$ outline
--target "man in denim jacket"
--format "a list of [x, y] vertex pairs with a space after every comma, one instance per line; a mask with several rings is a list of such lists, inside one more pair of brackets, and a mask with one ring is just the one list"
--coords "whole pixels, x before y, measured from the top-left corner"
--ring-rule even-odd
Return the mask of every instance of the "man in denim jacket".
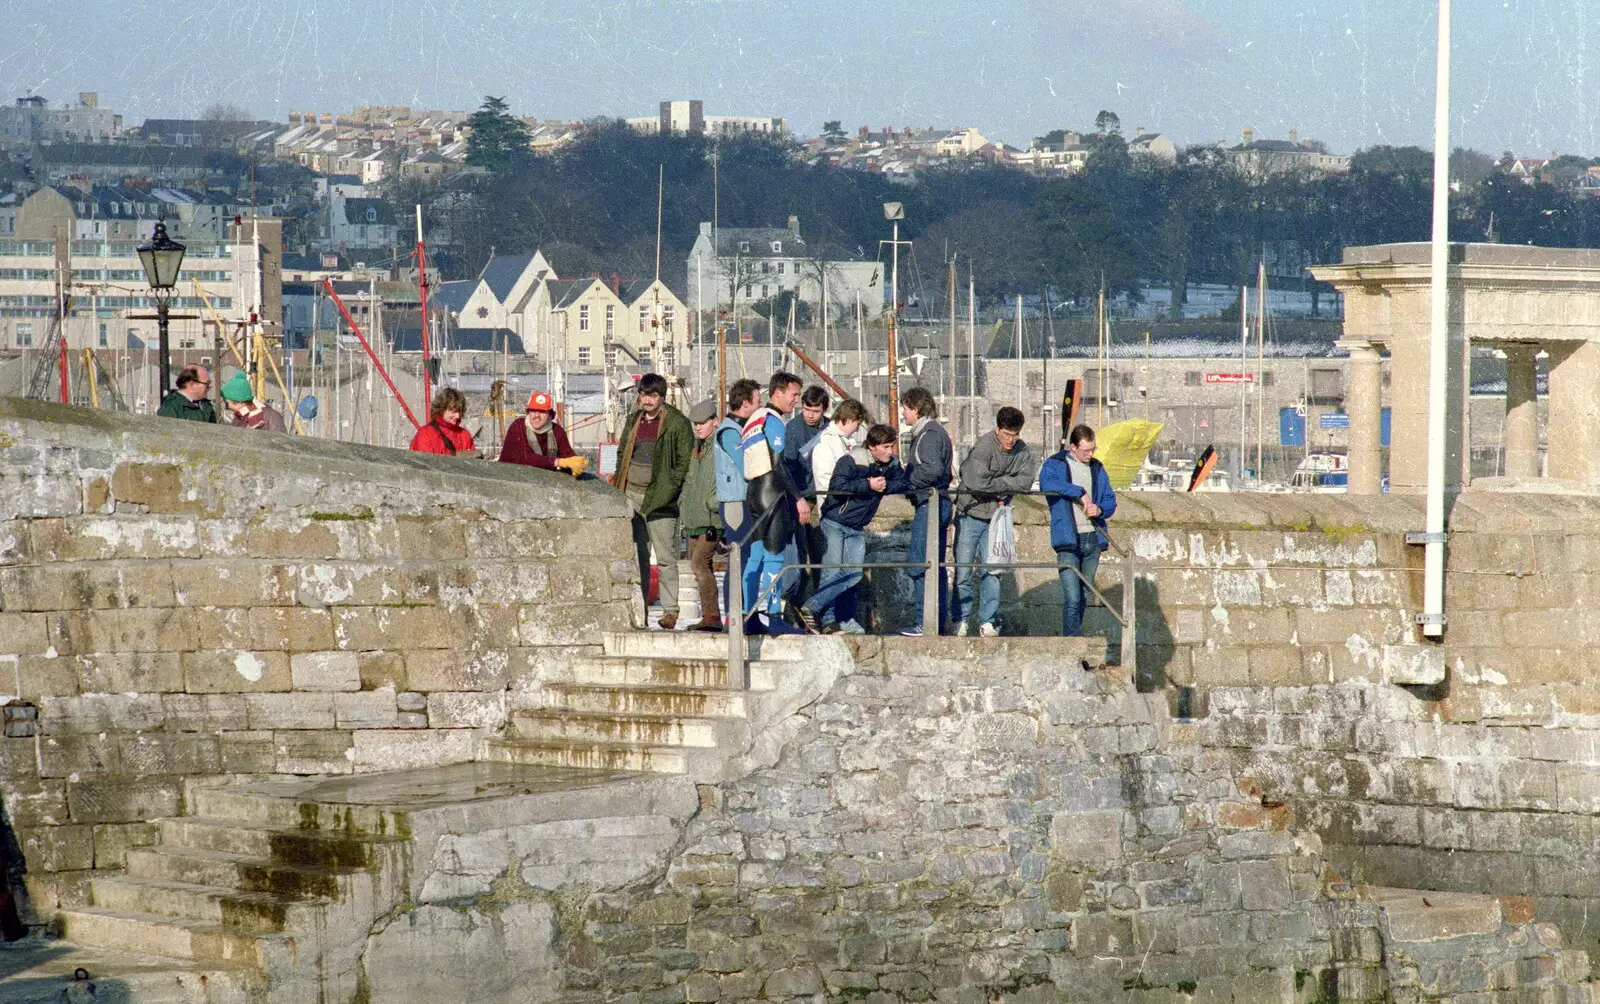
[[1093, 456], [1095, 449], [1094, 431], [1082, 423], [1071, 430], [1067, 447], [1044, 461], [1038, 482], [1049, 503], [1051, 544], [1056, 553], [1063, 598], [1063, 636], [1079, 635], [1088, 595], [1087, 584], [1094, 581], [1101, 551], [1107, 547], [1106, 521], [1116, 510], [1116, 498], [1103, 465]]

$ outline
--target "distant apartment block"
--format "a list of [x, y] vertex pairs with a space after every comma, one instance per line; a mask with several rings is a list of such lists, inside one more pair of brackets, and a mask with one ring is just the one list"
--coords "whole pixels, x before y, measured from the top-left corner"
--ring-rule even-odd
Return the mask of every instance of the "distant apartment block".
[[0, 141], [7, 145], [26, 145], [46, 143], [109, 143], [119, 138], [123, 131], [121, 115], [100, 106], [96, 92], [81, 92], [76, 105], [50, 106], [46, 98], [39, 96], [19, 97], [12, 106], [0, 106]]
[[[147, 317], [156, 305], [136, 252], [155, 220], [115, 221], [84, 216], [85, 202], [47, 187], [28, 197], [11, 220], [12, 235], [0, 240], [0, 350], [33, 350], [48, 346], [53, 338], [65, 338], [69, 349], [154, 349], [157, 325]], [[172, 321], [171, 337], [174, 350], [211, 351], [218, 319], [227, 330], [256, 310], [273, 334], [281, 317], [281, 219], [246, 219], [235, 225], [230, 217], [219, 239], [184, 237], [187, 250], [172, 304], [175, 313], [190, 316]]]
[[661, 101], [658, 115], [626, 119], [626, 124], [635, 131], [645, 134], [674, 134], [726, 136], [748, 133], [783, 135], [787, 133], [786, 121], [780, 117], [708, 116], [704, 114], [703, 102], [699, 100]]

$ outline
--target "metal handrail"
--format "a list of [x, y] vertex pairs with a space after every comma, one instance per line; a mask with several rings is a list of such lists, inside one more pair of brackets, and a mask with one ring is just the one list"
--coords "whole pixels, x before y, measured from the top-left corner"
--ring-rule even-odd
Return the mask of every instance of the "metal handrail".
[[[877, 562], [845, 565], [810, 562], [787, 564], [759, 594], [751, 610], [760, 611], [787, 572], [811, 569], [868, 568], [925, 568], [929, 574], [924, 579], [921, 623], [924, 634], [937, 636], [940, 626], [938, 597], [943, 566], [956, 569], [1061, 569], [1059, 563], [1033, 562], [1012, 562], [1004, 564], [940, 562], [939, 555], [944, 526], [935, 508], [927, 520], [926, 559], [923, 563], [899, 562]], [[1075, 567], [1071, 570], [1120, 625], [1119, 663], [1137, 677], [1137, 637], [1136, 562], [1132, 554], [1107, 536], [1108, 546], [1118, 554], [1123, 568], [1122, 612], [1118, 614], [1098, 588]], [[748, 643], [743, 629], [747, 614], [743, 594], [741, 545], [729, 547], [728, 586], [729, 627], [729, 685], [742, 690], [747, 684]], [[928, 489], [926, 505], [936, 506], [941, 497], [953, 497], [982, 495], [999, 499], [1060, 494], [1036, 489], [1002, 493], [975, 490], [961, 486]], [[812, 497], [884, 497], [887, 493], [857, 493], [814, 491]]]

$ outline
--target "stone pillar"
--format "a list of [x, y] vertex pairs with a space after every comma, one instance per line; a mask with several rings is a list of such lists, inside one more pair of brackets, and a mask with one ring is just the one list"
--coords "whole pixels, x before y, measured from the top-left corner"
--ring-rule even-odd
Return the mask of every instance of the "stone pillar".
[[1363, 340], [1351, 340], [1338, 343], [1348, 350], [1351, 358], [1350, 380], [1345, 400], [1345, 410], [1349, 417], [1348, 443], [1349, 495], [1379, 495], [1382, 485], [1381, 423], [1381, 377], [1382, 357], [1378, 344]]
[[1505, 475], [1515, 477], [1539, 477], [1535, 356], [1540, 346], [1533, 343], [1505, 343], [1500, 346], [1506, 357], [1507, 383], [1505, 406], [1504, 444]]
[[1389, 458], [1390, 494], [1424, 494], [1427, 484], [1428, 405], [1429, 354], [1425, 330], [1421, 337], [1408, 333], [1388, 340], [1390, 369], [1391, 443]]
[[1547, 424], [1552, 433], [1548, 438], [1547, 471], [1549, 477], [1574, 482], [1585, 488], [1600, 487], [1600, 343], [1589, 341], [1560, 341], [1544, 343], [1549, 356], [1549, 389]]

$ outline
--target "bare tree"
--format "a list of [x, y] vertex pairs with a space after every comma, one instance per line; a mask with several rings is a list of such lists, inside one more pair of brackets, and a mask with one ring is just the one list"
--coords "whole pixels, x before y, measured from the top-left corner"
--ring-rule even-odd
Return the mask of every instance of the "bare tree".
[[232, 149], [239, 139], [251, 131], [254, 121], [250, 112], [236, 105], [218, 102], [208, 106], [202, 114], [200, 131], [201, 145], [209, 148]]

